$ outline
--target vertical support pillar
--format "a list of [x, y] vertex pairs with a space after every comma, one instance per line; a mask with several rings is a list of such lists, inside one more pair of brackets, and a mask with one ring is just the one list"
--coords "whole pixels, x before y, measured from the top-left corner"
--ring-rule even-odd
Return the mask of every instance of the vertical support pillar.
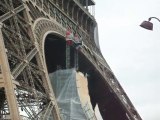
[[70, 0], [68, 0], [67, 7], [67, 16], [69, 14], [69, 10]]
[[15, 94], [13, 80], [12, 82], [11, 74], [9, 66], [8, 59], [6, 53], [5, 47], [3, 39], [2, 31], [1, 31], [3, 24], [4, 23], [0, 23], [0, 60], [2, 72], [2, 75], [3, 79], [2, 80], [4, 83], [5, 92], [8, 103], [10, 114], [10, 118], [13, 120], [20, 120], [19, 109], [18, 111], [18, 106]]
[[62, 0], [62, 9], [64, 12], [64, 0]]
[[86, 0], [86, 8], [88, 11], [88, 0]]
[[70, 68], [70, 46], [66, 44], [66, 69]]
[[79, 67], [78, 62], [78, 50], [76, 48], [74, 51], [74, 66], [77, 71]]

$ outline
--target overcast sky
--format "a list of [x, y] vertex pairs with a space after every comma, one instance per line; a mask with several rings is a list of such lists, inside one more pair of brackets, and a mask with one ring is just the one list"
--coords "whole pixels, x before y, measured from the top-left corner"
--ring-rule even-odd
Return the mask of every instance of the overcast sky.
[[96, 4], [96, 16], [95, 16], [99, 26], [99, 33], [100, 45], [103, 55], [113, 71], [132, 102], [138, 111], [141, 116], [143, 120], [160, 120], [160, 60], [160, 22], [154, 19], [152, 19], [154, 26], [154, 31], [150, 31], [140, 28], [139, 25], [143, 20], [148, 20], [149, 17], [154, 16], [160, 18], [160, 0], [95, 0]]

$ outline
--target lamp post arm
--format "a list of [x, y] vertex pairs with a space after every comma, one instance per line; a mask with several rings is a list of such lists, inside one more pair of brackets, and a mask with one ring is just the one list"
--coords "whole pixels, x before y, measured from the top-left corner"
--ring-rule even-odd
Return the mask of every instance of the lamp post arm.
[[160, 19], [156, 17], [151, 17], [147, 20], [150, 21], [151, 21], [152, 18], [157, 19], [160, 23]]

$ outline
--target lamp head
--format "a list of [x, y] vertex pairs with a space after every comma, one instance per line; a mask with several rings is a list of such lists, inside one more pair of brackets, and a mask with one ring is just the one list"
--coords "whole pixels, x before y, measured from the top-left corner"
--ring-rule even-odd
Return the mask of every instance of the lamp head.
[[150, 22], [150, 18], [149, 21], [143, 21], [140, 25], [141, 27], [149, 30], [153, 30], [153, 23]]

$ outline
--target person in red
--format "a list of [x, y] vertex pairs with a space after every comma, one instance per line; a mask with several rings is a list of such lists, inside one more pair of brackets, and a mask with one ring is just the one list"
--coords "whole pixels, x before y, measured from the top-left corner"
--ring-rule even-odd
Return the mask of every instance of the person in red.
[[67, 29], [66, 34], [66, 44], [70, 46], [74, 45], [73, 44], [74, 38], [72, 33], [70, 29]]

